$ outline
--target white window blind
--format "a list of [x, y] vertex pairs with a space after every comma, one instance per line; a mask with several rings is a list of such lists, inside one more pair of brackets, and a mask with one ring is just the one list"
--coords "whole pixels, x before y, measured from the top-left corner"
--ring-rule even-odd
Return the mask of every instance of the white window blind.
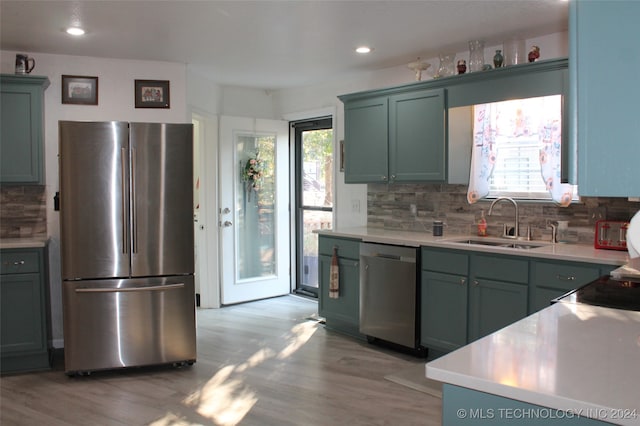
[[[490, 121], [495, 124], [493, 143], [494, 159], [493, 172], [489, 179], [489, 190], [488, 197], [508, 196], [513, 198], [526, 199], [553, 200], [543, 176], [541, 164], [542, 148], [544, 144], [544, 126], [551, 120], [561, 127], [562, 123], [561, 105], [562, 99], [561, 95], [544, 97], [515, 100], [495, 103], [496, 107], [490, 109], [491, 113], [496, 115]], [[546, 160], [558, 163], [552, 167], [560, 167], [559, 156], [546, 157]], [[573, 199], [577, 199], [577, 191], [574, 187]]]

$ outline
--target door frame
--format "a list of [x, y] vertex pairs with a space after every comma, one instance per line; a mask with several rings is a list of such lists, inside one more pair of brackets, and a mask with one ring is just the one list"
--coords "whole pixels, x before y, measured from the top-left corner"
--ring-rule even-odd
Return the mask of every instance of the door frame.
[[[292, 122], [299, 121], [311, 120], [318, 117], [331, 117], [333, 129], [333, 149], [334, 155], [339, 155], [339, 150], [337, 132], [337, 108], [334, 106], [298, 112], [283, 114], [283, 120], [290, 122], [289, 129], [290, 151], [289, 155], [290, 163], [289, 168], [290, 180], [290, 206], [295, 206], [296, 188], [296, 178], [295, 174], [296, 170], [295, 143], [295, 130], [291, 124]], [[297, 213], [295, 208], [290, 208], [290, 253], [291, 257], [290, 262], [291, 266], [297, 265], [297, 241], [296, 228], [297, 224], [296, 219]], [[338, 198], [337, 187], [339, 167], [334, 167], [333, 174], [333, 187], [334, 201], [332, 215], [332, 222], [334, 227], [336, 226]], [[297, 287], [295, 281], [297, 278], [297, 272], [292, 271], [291, 276], [291, 287], [294, 291]], [[334, 164], [339, 164], [339, 158], [335, 158]]]
[[218, 117], [196, 109], [191, 109], [191, 121], [198, 120], [201, 124], [201, 131], [198, 140], [194, 137], [194, 144], [198, 144], [200, 180], [200, 191], [199, 195], [200, 209], [199, 219], [201, 236], [200, 240], [206, 243], [198, 245], [199, 270], [195, 272], [200, 274], [200, 308], [217, 308], [221, 307], [220, 300], [219, 251], [218, 252], [219, 231], [217, 222], [218, 218], [218, 186], [217, 181], [219, 154]]
[[[300, 256], [304, 255], [304, 230], [303, 215], [304, 211], [319, 211], [328, 212], [330, 208], [324, 207], [317, 207], [305, 206], [303, 202], [304, 189], [303, 176], [304, 165], [302, 161], [304, 156], [302, 144], [303, 142], [303, 132], [330, 128], [334, 132], [332, 116], [326, 116], [305, 120], [301, 120], [290, 123], [294, 136], [295, 165], [294, 170], [295, 192], [291, 203], [293, 207], [295, 220], [295, 250], [297, 251], [298, 261], [294, 266], [295, 279], [297, 282], [294, 291], [307, 296], [318, 297], [319, 288], [315, 289], [311, 286], [301, 283], [303, 272], [302, 270], [304, 262], [300, 262]], [[330, 209], [333, 218], [333, 203]], [[332, 179], [332, 187], [335, 186]]]

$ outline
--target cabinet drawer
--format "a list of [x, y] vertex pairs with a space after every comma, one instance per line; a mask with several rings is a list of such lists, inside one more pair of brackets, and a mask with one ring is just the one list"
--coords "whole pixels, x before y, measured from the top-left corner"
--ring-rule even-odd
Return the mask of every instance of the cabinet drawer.
[[503, 256], [494, 256], [474, 254], [472, 258], [472, 268], [475, 278], [481, 278], [516, 283], [528, 284], [529, 261], [518, 258]]
[[424, 270], [466, 276], [468, 273], [469, 264], [468, 263], [468, 255], [465, 253], [440, 249], [432, 249], [424, 247], [422, 249], [421, 268]]
[[331, 237], [327, 237], [320, 235], [319, 238], [319, 254], [331, 256], [333, 255], [333, 248], [336, 247], [338, 256], [342, 258], [359, 259], [359, 253], [360, 241], [356, 240]]
[[583, 265], [570, 263], [570, 264], [565, 263], [535, 262], [533, 269], [533, 275], [536, 286], [569, 291], [596, 279], [600, 276], [600, 270], [599, 265]]
[[40, 272], [40, 259], [39, 252], [27, 250], [21, 251], [11, 251], [3, 250], [0, 255], [0, 274], [7, 274], [37, 273]]

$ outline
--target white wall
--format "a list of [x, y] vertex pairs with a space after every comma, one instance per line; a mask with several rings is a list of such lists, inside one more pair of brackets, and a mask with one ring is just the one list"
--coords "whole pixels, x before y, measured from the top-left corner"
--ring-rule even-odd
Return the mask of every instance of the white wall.
[[[415, 74], [405, 65], [362, 73], [348, 78], [321, 84], [311, 87], [297, 88], [278, 91], [274, 94], [277, 117], [283, 117], [298, 112], [330, 107], [337, 108], [337, 118], [334, 126], [337, 141], [344, 139], [344, 110], [341, 102], [337, 99], [338, 95], [410, 83], [415, 81]], [[344, 184], [344, 173], [339, 172], [336, 181], [337, 185], [335, 206], [336, 214], [336, 226], [365, 226], [367, 219], [366, 203], [367, 197], [367, 186], [358, 184]], [[527, 51], [533, 45], [538, 45], [541, 49], [541, 60], [568, 56], [568, 36], [566, 32], [547, 35], [526, 40]], [[423, 80], [431, 79], [439, 64], [438, 58], [422, 58], [432, 66], [421, 76]], [[502, 45], [485, 46], [485, 63], [492, 63], [492, 59], [496, 49], [502, 49]], [[458, 52], [455, 58], [468, 60], [469, 52]], [[359, 203], [360, 207], [359, 212], [353, 211], [353, 202]], [[415, 60], [415, 58], [407, 58], [407, 63]]]
[[[59, 214], [53, 210], [53, 195], [59, 190], [58, 179], [58, 120], [106, 121], [111, 120], [145, 122], [191, 122], [187, 109], [186, 76], [186, 66], [182, 64], [162, 62], [138, 61], [59, 55], [30, 52], [36, 62], [32, 75], [48, 76], [51, 84], [45, 92], [45, 127], [44, 131], [46, 180], [47, 222], [47, 232], [50, 239], [50, 284], [53, 343], [55, 347], [62, 347], [62, 327]], [[98, 106], [70, 105], [61, 103], [61, 75], [98, 76]], [[170, 80], [170, 109], [135, 109], [134, 104], [134, 79]], [[0, 72], [14, 74], [15, 54], [20, 52], [0, 51]]]

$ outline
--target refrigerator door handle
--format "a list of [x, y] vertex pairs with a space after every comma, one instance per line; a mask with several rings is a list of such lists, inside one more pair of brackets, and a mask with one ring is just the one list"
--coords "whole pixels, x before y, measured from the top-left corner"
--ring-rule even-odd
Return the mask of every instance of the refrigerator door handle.
[[131, 237], [133, 249], [132, 248], [132, 253], [137, 253], [137, 225], [136, 196], [136, 149], [132, 147], [131, 152], [131, 198], [132, 224], [132, 235]]
[[[121, 148], [121, 203], [122, 223], [125, 224], [127, 223], [127, 209], [126, 196], [127, 192], [125, 186], [127, 181], [126, 172], [126, 156], [127, 152], [126, 148]], [[127, 227], [123, 225], [122, 230], [122, 253], [128, 253], [127, 246]]]
[[75, 289], [75, 293], [102, 293], [125, 292], [155, 291], [172, 290], [181, 289], [185, 287], [184, 283], [176, 283], [178, 284], [173, 284], [150, 286], [141, 287], [125, 288], [79, 288]]

